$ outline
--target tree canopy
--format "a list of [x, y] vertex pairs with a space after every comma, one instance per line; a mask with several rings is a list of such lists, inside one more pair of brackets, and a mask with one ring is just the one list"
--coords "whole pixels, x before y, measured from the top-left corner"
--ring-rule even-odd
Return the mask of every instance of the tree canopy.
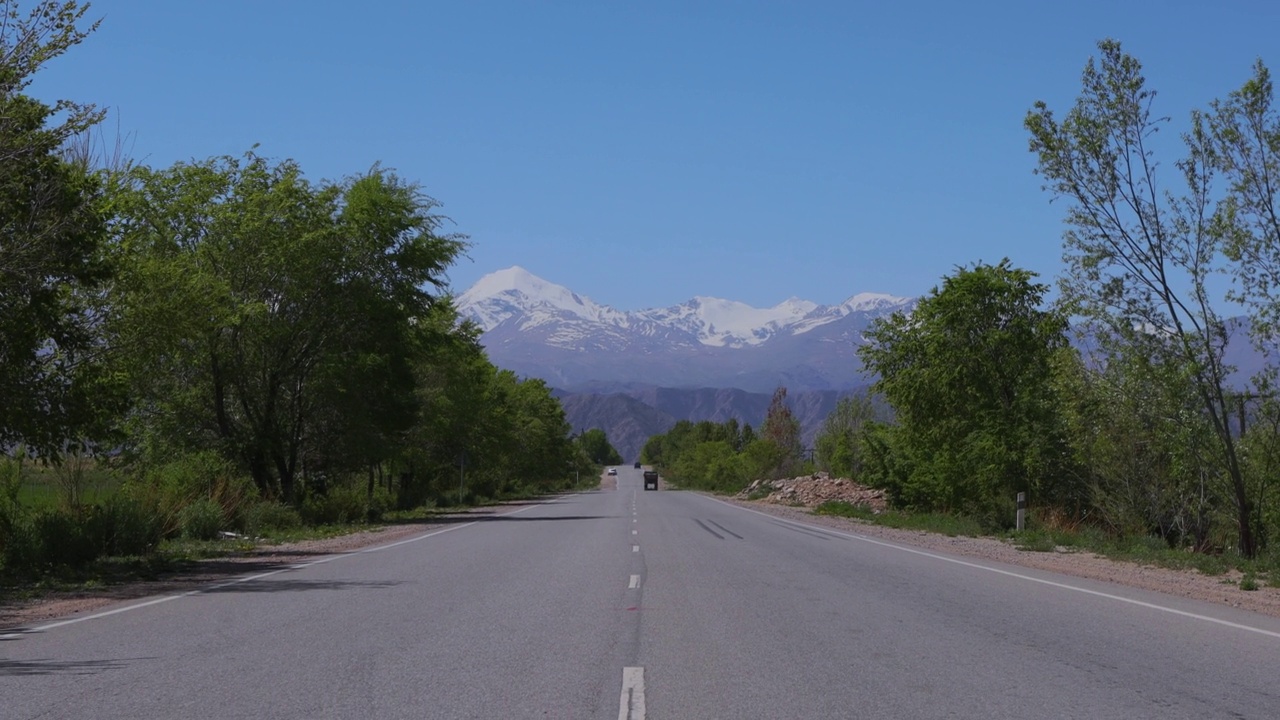
[[102, 114], [92, 107], [65, 100], [51, 106], [23, 94], [34, 73], [47, 61], [67, 51], [90, 33], [97, 24], [81, 29], [85, 9], [74, 3], [42, 3], [25, 16], [12, 1], [1, 4], [0, 39], [0, 448], [22, 443], [47, 456], [56, 456], [70, 443], [100, 430], [99, 416], [108, 395], [93, 396], [109, 383], [100, 368], [102, 349], [97, 336], [99, 316], [98, 296], [110, 273], [101, 251], [106, 238], [101, 183], [83, 167], [63, 157], [64, 143], [100, 120]]
[[1047, 287], [1034, 281], [1035, 273], [1018, 269], [1005, 260], [995, 265], [978, 264], [957, 270], [921, 300], [910, 315], [901, 312], [875, 322], [867, 334], [870, 342], [859, 351], [865, 365], [879, 377], [874, 387], [894, 409], [897, 422], [884, 436], [895, 457], [893, 468], [879, 481], [892, 488], [900, 503], [923, 509], [969, 510], [995, 517], [1012, 506], [1015, 492], [1033, 490], [1051, 494], [1061, 492], [1056, 485], [1063, 449], [1051, 382], [1051, 358], [1066, 342], [1064, 317], [1040, 306]]
[[1254, 309], [1255, 341], [1273, 340], [1278, 229], [1275, 211], [1280, 125], [1272, 108], [1271, 77], [1260, 61], [1242, 89], [1192, 115], [1189, 130], [1182, 135], [1185, 153], [1175, 166], [1178, 178], [1171, 183], [1155, 152], [1153, 136], [1171, 120], [1153, 111], [1156, 93], [1147, 86], [1141, 63], [1113, 40], [1104, 40], [1085, 66], [1080, 97], [1061, 120], [1041, 101], [1027, 114], [1025, 123], [1046, 189], [1068, 201], [1065, 240], [1067, 267], [1062, 285], [1068, 309], [1096, 324], [1109, 353], [1150, 358], [1176, 369], [1172, 377], [1182, 377], [1201, 408], [1202, 416], [1216, 439], [1208, 449], [1206, 472], [1223, 480], [1234, 500], [1240, 550], [1249, 557], [1257, 551], [1253, 502], [1229, 419], [1234, 399], [1224, 358], [1229, 334], [1210, 280], [1219, 273], [1235, 276], [1234, 299]]

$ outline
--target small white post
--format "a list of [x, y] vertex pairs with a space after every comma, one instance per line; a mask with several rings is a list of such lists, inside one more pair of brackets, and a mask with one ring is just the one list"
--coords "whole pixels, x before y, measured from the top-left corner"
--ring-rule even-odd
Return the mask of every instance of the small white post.
[[1020, 532], [1025, 529], [1026, 501], [1026, 492], [1019, 492], [1017, 495], [1016, 528]]

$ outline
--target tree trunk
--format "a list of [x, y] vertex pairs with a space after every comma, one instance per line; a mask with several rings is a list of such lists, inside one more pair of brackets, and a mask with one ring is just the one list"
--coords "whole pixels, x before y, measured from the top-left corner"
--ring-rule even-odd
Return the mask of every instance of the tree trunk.
[[295, 479], [293, 469], [282, 455], [277, 454], [275, 458], [275, 463], [280, 482], [281, 492], [284, 502], [291, 504], [295, 503], [296, 495]]

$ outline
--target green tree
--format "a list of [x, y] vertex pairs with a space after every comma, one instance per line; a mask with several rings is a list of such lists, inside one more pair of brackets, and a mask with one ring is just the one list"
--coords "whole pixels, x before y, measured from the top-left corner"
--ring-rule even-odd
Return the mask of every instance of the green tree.
[[297, 498], [299, 478], [311, 474], [323, 488], [323, 477], [387, 459], [414, 419], [412, 360], [424, 338], [419, 327], [439, 298], [430, 291], [444, 287], [443, 272], [465, 246], [460, 238], [440, 234], [435, 201], [380, 167], [342, 183], [310, 183], [293, 161], [274, 164], [251, 153], [242, 159], [222, 158], [155, 171], [137, 167], [117, 201], [120, 274], [116, 289], [114, 327], [138, 401], [135, 420], [166, 447], [217, 450], [240, 464], [268, 497]]
[[747, 480], [741, 460], [729, 442], [722, 440], [700, 441], [682, 455], [679, 461], [671, 470], [672, 476], [692, 486], [718, 492], [734, 493], [747, 486]]
[[417, 418], [406, 437], [400, 460], [404, 466], [399, 501], [404, 507], [414, 507], [430, 499], [456, 498], [460, 478], [470, 466], [473, 476], [479, 465], [497, 463], [511, 430], [503, 396], [496, 385], [497, 370], [487, 358], [479, 341], [480, 329], [469, 323], [461, 323], [451, 303], [440, 302], [420, 324], [433, 340], [422, 344], [422, 351], [415, 360], [415, 393], [417, 401]]
[[594, 464], [599, 465], [621, 465], [623, 460], [620, 454], [610, 443], [604, 430], [597, 428], [587, 430], [577, 438], [578, 444], [582, 447]]
[[99, 433], [106, 397], [98, 392], [111, 384], [100, 366], [103, 350], [98, 334], [99, 292], [111, 273], [100, 252], [106, 230], [101, 207], [101, 184], [83, 167], [62, 157], [68, 141], [101, 120], [102, 113], [91, 106], [63, 100], [51, 107], [22, 93], [42, 65], [79, 43], [98, 26], [82, 27], [86, 7], [74, 2], [40, 2], [25, 15], [14, 1], [0, 3], [0, 324], [0, 448], [24, 442], [46, 457], [57, 455], [68, 441]]
[[964, 510], [981, 513], [998, 525], [1017, 491], [1029, 491], [1043, 502], [1061, 501], [1064, 492], [1057, 482], [1065, 451], [1051, 381], [1051, 355], [1065, 344], [1065, 321], [1058, 313], [1039, 309], [1046, 286], [1033, 282], [1034, 273], [1012, 267], [1006, 259], [998, 264], [960, 268], [922, 299], [910, 315], [900, 312], [875, 322], [867, 334], [871, 342], [859, 350], [865, 366], [879, 377], [874, 389], [884, 396], [896, 413], [897, 424], [878, 440], [881, 450], [890, 449], [897, 457], [876, 459], [881, 468], [893, 467], [896, 502], [924, 509]]
[[531, 378], [520, 379], [512, 372], [503, 370], [498, 373], [498, 381], [507, 388], [508, 400], [514, 422], [514, 438], [508, 445], [509, 451], [507, 478], [541, 489], [552, 489], [565, 478], [564, 468], [571, 463], [575, 454], [569, 437], [572, 429], [565, 416], [563, 407], [543, 380]]
[[771, 443], [777, 450], [777, 464], [764, 472], [774, 477], [783, 477], [793, 474], [799, 465], [802, 451], [799, 422], [794, 416], [786, 402], [787, 391], [785, 387], [780, 387], [775, 390], [760, 430], [760, 440]]
[[750, 478], [759, 476], [764, 471], [760, 468], [775, 469], [780, 461], [780, 455], [772, 443], [743, 439], [750, 438], [750, 425], [741, 426], [735, 418], [721, 423], [706, 421], [695, 422], [681, 420], [665, 433], [648, 438], [641, 455], [642, 461], [661, 468], [670, 479], [682, 485], [720, 492], [736, 492], [746, 486]]
[[[1152, 112], [1155, 93], [1147, 87], [1140, 62], [1123, 52], [1117, 40], [1099, 42], [1099, 56], [1086, 63], [1079, 100], [1060, 122], [1042, 101], [1025, 117], [1032, 151], [1038, 157], [1038, 171], [1054, 196], [1069, 200], [1065, 241], [1067, 269], [1062, 284], [1064, 304], [1095, 326], [1115, 353], [1151, 358], [1184, 374], [1216, 436], [1213, 452], [1205, 456], [1205, 473], [1223, 477], [1235, 505], [1240, 551], [1250, 557], [1258, 551], [1253, 529], [1254, 513], [1236, 442], [1228, 423], [1232, 399], [1224, 357], [1228, 334], [1207, 280], [1223, 268], [1219, 249], [1236, 228], [1231, 204], [1220, 206], [1215, 191], [1222, 144], [1213, 134], [1214, 124], [1194, 117], [1191, 131], [1182, 136], [1188, 153], [1176, 166], [1181, 176], [1182, 194], [1167, 191], [1151, 137], [1169, 120]], [[1245, 285], [1265, 277], [1244, 270]]]
[[1075, 482], [1086, 488], [1094, 516], [1118, 535], [1153, 534], [1164, 538], [1173, 547], [1183, 547], [1188, 542], [1197, 549], [1209, 548], [1211, 527], [1218, 502], [1205, 471], [1203, 456], [1212, 452], [1214, 437], [1196, 398], [1176, 365], [1160, 364], [1157, 359], [1120, 355], [1094, 369], [1072, 350], [1057, 355], [1055, 375], [1074, 462], [1066, 470]]
[[1224, 252], [1232, 264], [1230, 270], [1237, 280], [1237, 288], [1231, 297], [1248, 305], [1253, 311], [1255, 334], [1263, 339], [1273, 337], [1280, 326], [1280, 208], [1277, 201], [1280, 196], [1280, 115], [1275, 111], [1273, 85], [1269, 71], [1259, 60], [1254, 66], [1253, 75], [1240, 89], [1230, 93], [1226, 99], [1212, 102], [1208, 112], [1192, 112], [1193, 137], [1198, 149], [1226, 181], [1227, 189], [1214, 219], [1224, 228]]
[[862, 477], [864, 461], [864, 434], [869, 423], [876, 419], [876, 409], [871, 399], [866, 393], [842, 397], [828, 416], [815, 439], [815, 453], [819, 467], [832, 473], [857, 479]]

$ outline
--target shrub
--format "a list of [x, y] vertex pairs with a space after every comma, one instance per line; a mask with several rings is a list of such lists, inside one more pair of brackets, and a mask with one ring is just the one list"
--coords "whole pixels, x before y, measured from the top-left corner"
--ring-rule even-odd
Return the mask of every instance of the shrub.
[[[258, 494], [251, 479], [238, 473], [231, 464], [213, 452], [188, 453], [165, 462], [148, 465], [133, 484], [133, 492], [148, 496], [148, 501], [156, 504], [161, 514], [170, 518], [166, 534], [186, 533], [181, 514], [199, 499], [209, 499], [219, 506], [220, 525], [226, 525], [231, 520], [237, 520], [243, 510]], [[199, 512], [208, 512], [207, 508]]]
[[223, 509], [219, 504], [210, 499], [203, 498], [194, 501], [182, 509], [178, 515], [181, 532], [183, 537], [195, 540], [209, 540], [216, 539], [224, 524]]
[[93, 509], [73, 510], [59, 508], [44, 510], [36, 514], [34, 530], [40, 553], [39, 564], [45, 566], [83, 567], [105, 553], [103, 540], [95, 531], [94, 514]]
[[136, 556], [149, 554], [157, 547], [165, 533], [165, 519], [156, 508], [130, 496], [117, 494], [95, 509], [96, 533], [101, 539], [103, 550], [106, 555], [123, 556]]
[[23, 512], [19, 506], [10, 505], [6, 512], [3, 542], [0, 546], [0, 558], [3, 562], [6, 573], [17, 575], [28, 575], [43, 563], [43, 548], [36, 534], [34, 519], [29, 512]]
[[379, 484], [374, 490], [373, 496], [368, 505], [367, 512], [367, 520], [371, 522], [379, 522], [384, 516], [394, 505], [394, 497], [390, 490]]
[[336, 486], [323, 495], [313, 495], [307, 498], [302, 507], [302, 518], [309, 524], [317, 525], [332, 524], [343, 524], [353, 522], [363, 522], [367, 516], [368, 504], [366, 495], [361, 488], [353, 486], [344, 487]]
[[275, 502], [260, 502], [246, 508], [242, 513], [242, 530], [247, 534], [256, 535], [273, 530], [288, 530], [302, 526], [302, 519], [297, 510], [287, 504]]

